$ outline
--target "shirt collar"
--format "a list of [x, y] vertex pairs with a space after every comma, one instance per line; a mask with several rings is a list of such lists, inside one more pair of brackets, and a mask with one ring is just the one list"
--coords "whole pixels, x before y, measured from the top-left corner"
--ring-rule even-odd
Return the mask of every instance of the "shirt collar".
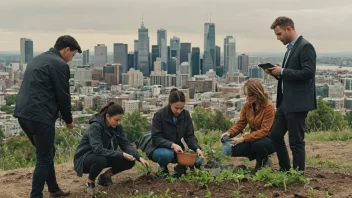
[[301, 35], [299, 35], [287, 45], [287, 49], [290, 50], [291, 50], [298, 39]]

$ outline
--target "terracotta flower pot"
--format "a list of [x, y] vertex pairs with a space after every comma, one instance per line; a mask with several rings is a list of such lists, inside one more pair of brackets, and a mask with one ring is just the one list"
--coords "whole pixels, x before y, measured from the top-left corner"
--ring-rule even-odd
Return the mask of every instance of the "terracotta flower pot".
[[177, 159], [179, 164], [183, 166], [193, 166], [196, 160], [197, 156], [197, 154], [185, 153], [184, 151], [183, 153], [179, 152], [177, 154]]

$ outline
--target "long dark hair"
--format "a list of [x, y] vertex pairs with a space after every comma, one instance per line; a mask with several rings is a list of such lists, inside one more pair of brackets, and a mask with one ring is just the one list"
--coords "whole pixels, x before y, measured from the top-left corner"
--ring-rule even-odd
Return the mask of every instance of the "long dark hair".
[[171, 89], [169, 97], [169, 104], [175, 103], [178, 102], [185, 102], [185, 96], [183, 92], [178, 90], [177, 88], [172, 88], [174, 89]]
[[101, 116], [106, 116], [106, 114], [109, 114], [109, 116], [113, 116], [119, 114], [124, 114], [124, 110], [123, 109], [119, 104], [115, 104], [114, 102], [110, 102], [105, 105], [106, 106], [101, 107], [101, 108], [97, 114]]

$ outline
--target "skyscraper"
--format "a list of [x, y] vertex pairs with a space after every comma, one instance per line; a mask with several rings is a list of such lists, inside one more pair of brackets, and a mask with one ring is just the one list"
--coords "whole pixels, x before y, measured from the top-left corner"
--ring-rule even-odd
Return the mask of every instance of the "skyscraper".
[[128, 46], [127, 44], [119, 43], [114, 43], [113, 61], [114, 63], [118, 63], [120, 64], [119, 71], [120, 74], [125, 73], [128, 71]]
[[176, 59], [176, 71], [180, 70], [179, 69], [180, 61], [180, 39], [174, 36], [174, 37], [170, 39], [170, 57], [175, 57]]
[[135, 57], [135, 53], [133, 52], [129, 52], [128, 55], [128, 71], [130, 68], [134, 68], [135, 62], [134, 64]]
[[149, 41], [148, 30], [149, 29], [145, 28], [143, 21], [141, 25], [141, 26], [138, 30], [138, 69], [142, 72], [144, 76], [149, 76], [150, 72], [149, 63]]
[[220, 52], [221, 54], [221, 48], [218, 46], [216, 46], [216, 75], [222, 77], [223, 73], [223, 67], [220, 63], [221, 61], [220, 56], [221, 58]]
[[181, 43], [180, 50], [180, 63], [187, 62], [189, 62], [188, 57], [189, 53], [191, 53], [191, 43]]
[[216, 68], [216, 58], [215, 39], [215, 24], [213, 23], [205, 23], [204, 26], [204, 49], [203, 68], [204, 69], [203, 73], [205, 73], [209, 71], [211, 69], [215, 70]]
[[21, 64], [25, 64], [32, 60], [33, 58], [33, 41], [31, 39], [25, 38], [20, 38], [20, 50], [21, 58], [20, 62]]
[[97, 44], [94, 49], [94, 68], [103, 68], [107, 62], [107, 46], [104, 45], [106, 44]]
[[[159, 46], [157, 45], [152, 45], [152, 54], [151, 59], [153, 60], [151, 60], [154, 67], [154, 62], [156, 61], [159, 56], [160, 59], [159, 54]], [[153, 67], [151, 68], [152, 70], [150, 71], [154, 71]]]
[[238, 66], [237, 63], [238, 63], [236, 55], [236, 44], [235, 39], [231, 38], [230, 38], [228, 42], [229, 62], [228, 74], [231, 75], [236, 71], [238, 70]]
[[138, 66], [138, 49], [139, 47], [138, 40], [134, 40], [134, 69], [137, 70]]
[[84, 51], [83, 52], [83, 62], [82, 60], [83, 64], [84, 65], [89, 65], [90, 63], [89, 58], [90, 60], [90, 56], [89, 49], [88, 49]]
[[159, 29], [158, 31], [157, 29], [157, 44], [159, 47], [159, 57], [160, 57], [162, 62], [165, 64], [168, 62], [168, 58], [167, 45], [167, 31], [163, 29]]
[[200, 74], [200, 48], [198, 47], [194, 47], [192, 48], [191, 59], [191, 76], [198, 75]]
[[249, 61], [249, 56], [245, 54], [242, 54], [238, 56], [238, 66], [240, 71], [245, 75], [249, 74], [248, 73]]
[[224, 71], [223, 71], [225, 75], [228, 72], [229, 68], [229, 46], [228, 48], [229, 39], [231, 39], [234, 37], [232, 36], [227, 36], [224, 40]]

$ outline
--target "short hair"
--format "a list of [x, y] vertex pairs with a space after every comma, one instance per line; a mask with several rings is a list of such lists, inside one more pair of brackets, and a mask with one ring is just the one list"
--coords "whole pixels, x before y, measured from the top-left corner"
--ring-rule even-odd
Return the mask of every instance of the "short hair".
[[272, 24], [270, 28], [272, 29], [276, 29], [274, 28], [278, 26], [281, 28], [287, 28], [289, 25], [292, 29], [296, 29], [294, 27], [294, 23], [292, 19], [288, 17], [284, 16], [279, 16], [281, 17], [276, 18], [274, 22]]
[[63, 35], [58, 38], [55, 44], [54, 48], [58, 50], [61, 50], [65, 48], [69, 47], [71, 51], [78, 50], [79, 53], [83, 53], [82, 52], [81, 48], [78, 43], [72, 36], [68, 35]]

